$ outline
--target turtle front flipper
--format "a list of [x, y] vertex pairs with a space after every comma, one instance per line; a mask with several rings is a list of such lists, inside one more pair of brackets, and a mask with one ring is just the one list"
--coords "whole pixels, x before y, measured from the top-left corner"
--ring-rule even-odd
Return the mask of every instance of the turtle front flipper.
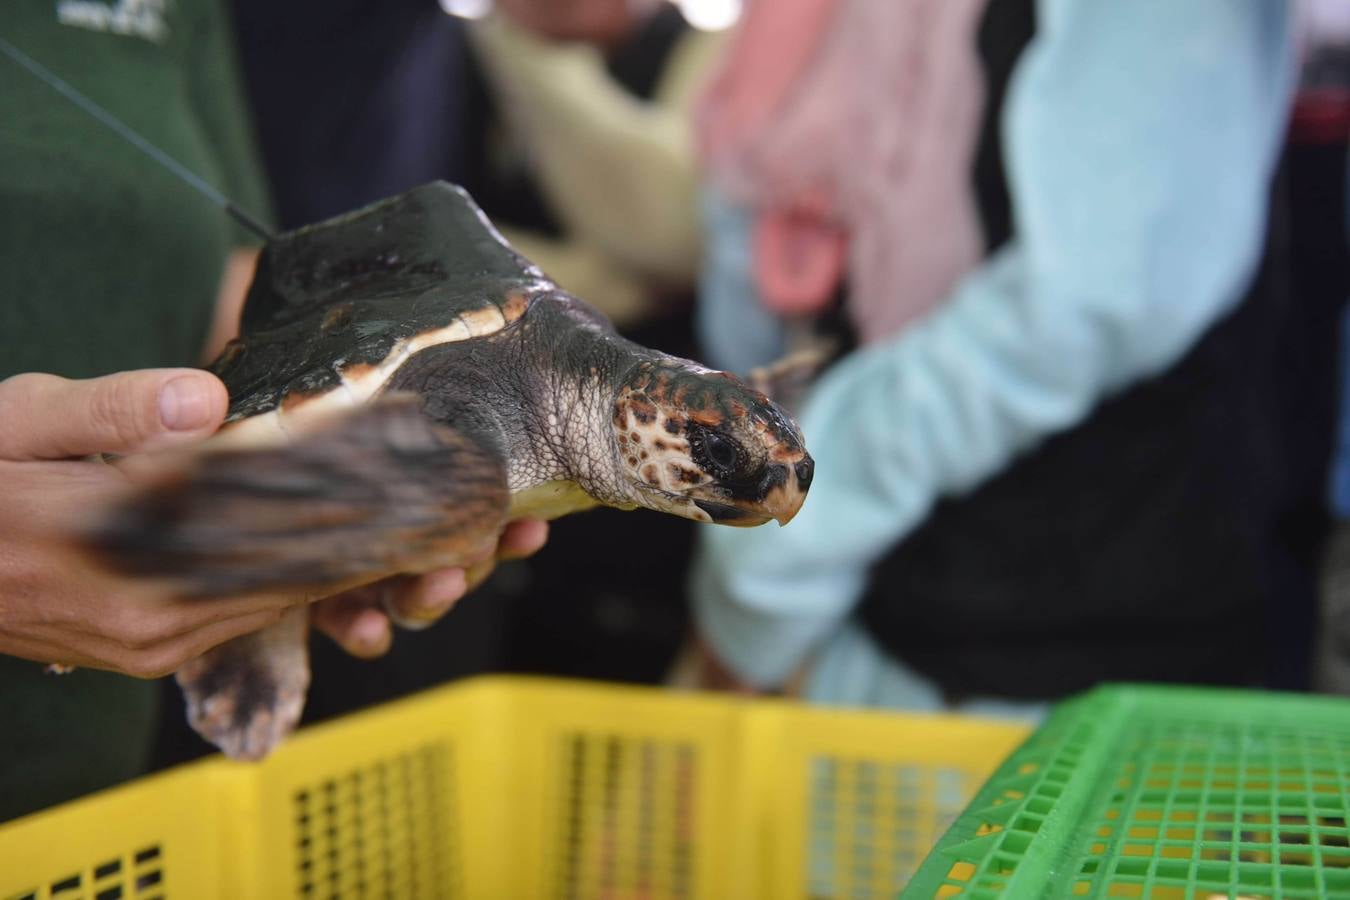
[[487, 442], [425, 417], [415, 395], [387, 395], [370, 404], [352, 409], [287, 441], [253, 447], [229, 440], [191, 455], [184, 467], [131, 499], [95, 528], [91, 544], [109, 567], [127, 574], [170, 579], [184, 595], [205, 598], [293, 590], [317, 597], [393, 574], [457, 565], [488, 553], [504, 523], [509, 500], [503, 460]]
[[189, 723], [200, 735], [234, 759], [254, 760], [263, 758], [293, 730], [301, 716], [310, 679], [308, 660], [308, 607], [298, 607], [287, 612], [280, 621], [260, 631], [228, 641], [184, 665], [175, 676], [185, 695]]
[[[416, 396], [391, 394], [313, 427], [290, 442], [250, 447], [232, 439], [216, 450], [208, 445], [168, 478], [138, 494], [99, 526], [91, 541], [103, 560], [124, 573], [172, 580], [184, 594], [209, 604], [212, 598], [248, 593], [292, 591], [312, 599], [395, 574], [463, 564], [489, 553], [505, 521], [509, 501], [503, 460], [484, 439], [427, 419]], [[184, 666], [176, 675], [187, 697], [190, 724], [232, 758], [260, 759], [292, 730], [300, 716], [309, 679], [307, 651], [308, 607], [299, 605], [274, 626], [227, 642]]]

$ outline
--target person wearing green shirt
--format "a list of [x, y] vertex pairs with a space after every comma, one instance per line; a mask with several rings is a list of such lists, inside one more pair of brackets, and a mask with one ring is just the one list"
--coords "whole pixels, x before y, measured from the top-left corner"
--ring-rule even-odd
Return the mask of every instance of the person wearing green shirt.
[[[211, 374], [194, 369], [234, 332], [257, 238], [233, 225], [219, 208], [8, 58], [0, 57], [0, 365], [0, 601], [0, 711], [8, 738], [0, 747], [0, 822], [134, 777], [146, 770], [156, 714], [152, 677], [165, 675], [211, 647], [269, 624], [304, 597], [263, 595], [200, 603], [185, 602], [155, 585], [112, 577], [73, 554], [69, 537], [91, 511], [126, 489], [128, 470], [93, 460], [106, 453], [126, 456], [201, 440], [219, 428], [227, 403], [225, 388]], [[58, 75], [241, 206], [258, 214], [268, 206], [237, 79], [227, 20], [218, 0], [113, 0], [16, 0], [7, 6], [0, 37]], [[383, 653], [391, 641], [390, 623], [374, 602], [387, 596], [401, 619], [430, 620], [444, 613], [492, 563], [485, 559], [469, 570], [449, 569], [327, 599], [317, 604], [312, 621], [357, 656]], [[502, 536], [498, 557], [525, 555], [544, 542], [542, 523], [522, 523]], [[65, 677], [46, 675], [42, 662], [80, 667]]]

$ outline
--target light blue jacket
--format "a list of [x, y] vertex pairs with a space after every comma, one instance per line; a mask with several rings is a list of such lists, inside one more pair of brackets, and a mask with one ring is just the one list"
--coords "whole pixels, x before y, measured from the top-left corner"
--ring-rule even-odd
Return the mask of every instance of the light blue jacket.
[[[822, 378], [800, 417], [807, 444], [817, 463], [815, 480], [802, 511], [787, 528], [705, 529], [692, 581], [697, 618], [717, 653], [747, 680], [762, 687], [778, 684], [847, 620], [864, 586], [865, 570], [921, 522], [939, 497], [967, 492], [1043, 439], [1080, 423], [1103, 398], [1168, 367], [1241, 298], [1262, 247], [1268, 190], [1284, 128], [1294, 75], [1290, 3], [1275, 0], [1040, 0], [1037, 36], [1017, 66], [1001, 123], [1017, 237], [969, 276], [933, 315], [896, 338], [853, 354]], [[744, 217], [713, 200], [701, 325], [720, 367], [741, 369], [776, 347], [776, 323], [756, 312], [746, 273]]]

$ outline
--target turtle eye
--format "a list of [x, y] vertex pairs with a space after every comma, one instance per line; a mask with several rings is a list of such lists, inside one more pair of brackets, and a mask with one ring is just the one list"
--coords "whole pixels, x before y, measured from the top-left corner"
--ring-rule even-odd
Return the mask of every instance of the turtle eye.
[[745, 457], [744, 451], [737, 441], [721, 433], [708, 429], [700, 429], [690, 435], [696, 462], [715, 476], [724, 479], [736, 476]]
[[738, 455], [738, 448], [735, 442], [713, 431], [706, 439], [706, 447], [709, 458], [717, 467], [730, 470], [735, 468]]

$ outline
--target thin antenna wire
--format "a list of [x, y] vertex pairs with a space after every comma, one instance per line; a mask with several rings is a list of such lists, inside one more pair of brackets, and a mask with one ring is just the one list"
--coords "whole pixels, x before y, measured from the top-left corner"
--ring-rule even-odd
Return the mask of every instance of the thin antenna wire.
[[272, 233], [256, 219], [230, 201], [209, 183], [150, 142], [130, 127], [41, 64], [0, 37], [0, 52], [61, 94], [92, 117], [103, 124], [221, 208], [238, 223], [265, 240], [272, 238]]

